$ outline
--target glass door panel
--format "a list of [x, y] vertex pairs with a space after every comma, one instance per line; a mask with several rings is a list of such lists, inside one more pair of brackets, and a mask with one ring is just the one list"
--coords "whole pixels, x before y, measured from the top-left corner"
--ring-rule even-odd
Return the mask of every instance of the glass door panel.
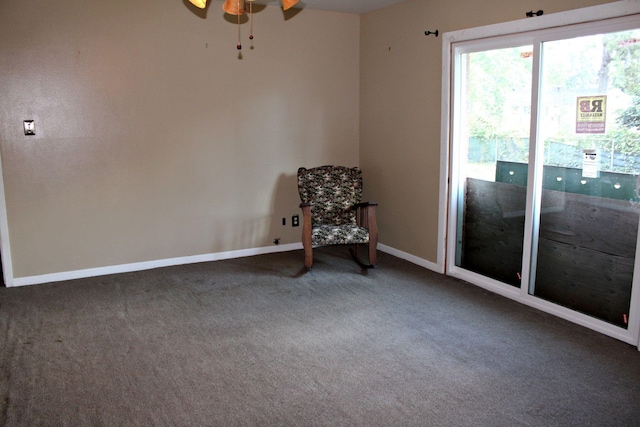
[[534, 257], [535, 273], [531, 279], [529, 294], [591, 316], [626, 329], [628, 324], [640, 209], [639, 205], [638, 172], [640, 165], [640, 136], [637, 129], [640, 121], [640, 31], [634, 30], [545, 42], [542, 46], [542, 56], [538, 140], [544, 145], [541, 198], [537, 253]]
[[460, 58], [459, 90], [460, 104], [457, 134], [457, 213], [455, 262], [457, 266], [513, 286], [520, 287], [522, 262], [531, 104], [532, 66], [532, 46], [528, 45], [462, 54]]

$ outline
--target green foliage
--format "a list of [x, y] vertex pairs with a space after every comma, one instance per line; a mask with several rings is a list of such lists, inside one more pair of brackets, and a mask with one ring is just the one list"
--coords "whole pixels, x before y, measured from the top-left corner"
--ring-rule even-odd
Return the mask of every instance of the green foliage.
[[[513, 101], [523, 94], [528, 94], [530, 99], [531, 75], [532, 71], [530, 58], [521, 58], [522, 48], [510, 48], [474, 53], [466, 55], [467, 62], [469, 95], [468, 101], [472, 119], [471, 118], [470, 132], [473, 137], [488, 139], [497, 136], [505, 136], [503, 118], [508, 113], [507, 109], [514, 106]], [[512, 128], [510, 135], [514, 133]]]
[[609, 64], [612, 85], [618, 88], [623, 92], [632, 96], [632, 102], [630, 106], [620, 112], [616, 121], [621, 127], [628, 129], [640, 129], [640, 40], [637, 39], [638, 36], [637, 31], [627, 31], [606, 35], [603, 39], [603, 43], [605, 54], [611, 59]]
[[[613, 170], [636, 173], [640, 154], [640, 31], [634, 30], [601, 35], [581, 37], [543, 44], [543, 55], [551, 60], [545, 61], [542, 79], [543, 117], [552, 135], [546, 143], [548, 149], [559, 150], [554, 160], [566, 166], [580, 165], [582, 148], [597, 148], [608, 156], [609, 164], [602, 166]], [[529, 46], [470, 53], [463, 56], [467, 63], [466, 93], [469, 136], [499, 159], [508, 160], [527, 159], [529, 130], [532, 75], [532, 59], [521, 53], [533, 50]], [[616, 119], [606, 122], [606, 135], [575, 134], [576, 104], [577, 96], [608, 94], [609, 112]], [[622, 105], [618, 112], [612, 109]]]
[[622, 90], [624, 93], [635, 96], [640, 96], [640, 43], [638, 31], [626, 31], [617, 33], [609, 34], [603, 37], [603, 41], [604, 57], [608, 57], [610, 61], [608, 65], [612, 85]]
[[617, 120], [618, 124], [627, 129], [633, 129], [640, 130], [640, 96], [634, 96], [632, 101], [632, 105], [620, 113]]

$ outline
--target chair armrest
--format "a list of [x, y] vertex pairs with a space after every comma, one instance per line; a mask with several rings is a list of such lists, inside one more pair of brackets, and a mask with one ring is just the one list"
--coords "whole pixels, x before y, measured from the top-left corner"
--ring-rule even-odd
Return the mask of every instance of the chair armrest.
[[379, 204], [376, 202], [372, 202], [366, 201], [368, 202], [362, 202], [355, 205], [354, 208], [360, 208], [370, 206], [376, 206]]
[[378, 203], [376, 202], [363, 202], [355, 205], [356, 213], [356, 221], [359, 226], [367, 228], [371, 233], [375, 233], [377, 236], [377, 227], [376, 214]]

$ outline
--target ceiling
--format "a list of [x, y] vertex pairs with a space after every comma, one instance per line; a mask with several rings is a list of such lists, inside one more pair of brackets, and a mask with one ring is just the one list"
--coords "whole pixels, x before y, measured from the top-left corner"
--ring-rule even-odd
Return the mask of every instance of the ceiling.
[[[406, 0], [300, 0], [294, 7], [294, 8], [319, 10], [341, 12], [348, 13], [361, 14], [405, 1]], [[256, 0], [256, 3], [271, 5], [280, 5], [280, 0]]]

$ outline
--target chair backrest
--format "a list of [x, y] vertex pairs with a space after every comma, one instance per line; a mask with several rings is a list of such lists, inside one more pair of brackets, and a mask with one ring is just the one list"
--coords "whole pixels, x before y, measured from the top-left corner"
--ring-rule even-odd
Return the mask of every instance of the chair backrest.
[[299, 167], [297, 175], [301, 203], [311, 203], [312, 224], [327, 224], [336, 225], [355, 224], [356, 220], [354, 206], [362, 201], [362, 172], [358, 167], [351, 168], [340, 166], [322, 166], [308, 169]]

